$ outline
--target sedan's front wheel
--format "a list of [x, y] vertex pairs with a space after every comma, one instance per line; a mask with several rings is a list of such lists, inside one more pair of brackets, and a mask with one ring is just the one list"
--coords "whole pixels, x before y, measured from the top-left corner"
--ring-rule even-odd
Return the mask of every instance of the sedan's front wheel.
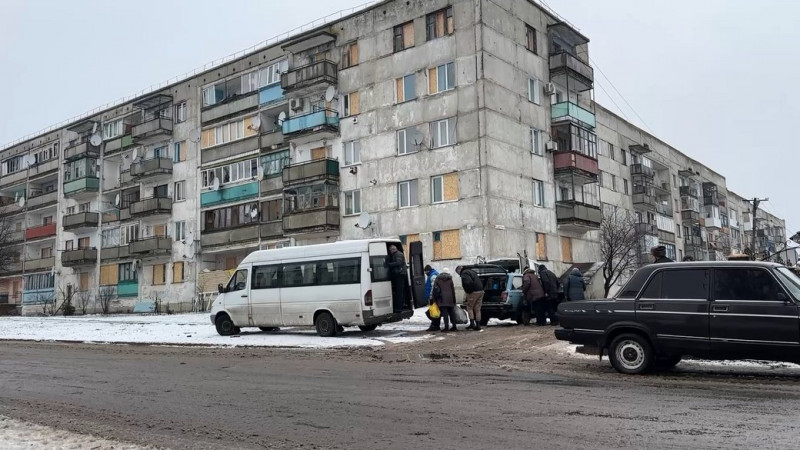
[[642, 336], [635, 334], [622, 334], [614, 339], [609, 347], [609, 358], [613, 367], [619, 372], [627, 374], [640, 374], [644, 373], [651, 367], [654, 357], [652, 348], [649, 342]]

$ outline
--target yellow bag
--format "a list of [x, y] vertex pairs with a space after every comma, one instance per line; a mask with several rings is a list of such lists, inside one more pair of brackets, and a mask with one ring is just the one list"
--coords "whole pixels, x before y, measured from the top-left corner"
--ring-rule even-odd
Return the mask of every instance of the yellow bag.
[[428, 315], [430, 319], [437, 319], [441, 317], [441, 313], [439, 308], [437, 304], [436, 303], [432, 303], [429, 307], [428, 311]]

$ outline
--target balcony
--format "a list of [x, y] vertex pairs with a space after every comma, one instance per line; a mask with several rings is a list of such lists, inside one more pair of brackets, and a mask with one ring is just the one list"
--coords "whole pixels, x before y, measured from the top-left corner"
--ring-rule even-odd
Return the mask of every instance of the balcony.
[[70, 196], [85, 193], [93, 193], [99, 191], [99, 178], [95, 176], [89, 176], [67, 181], [63, 185], [64, 196]]
[[657, 236], [659, 235], [659, 230], [655, 224], [645, 223], [636, 223], [635, 226], [635, 230], [638, 235]]
[[6, 244], [11, 244], [23, 242], [25, 235], [24, 231], [20, 230], [19, 231], [15, 230], [9, 230], [7, 233]]
[[83, 248], [85, 249], [69, 250], [63, 251], [61, 254], [61, 262], [63, 266], [72, 267], [87, 265], [94, 265], [97, 261], [98, 252], [96, 248]]
[[23, 291], [23, 296], [22, 303], [26, 305], [31, 305], [54, 302], [55, 298], [55, 292], [54, 288], [48, 288], [44, 289], [34, 290], [29, 290]]
[[120, 175], [119, 179], [120, 183], [120, 187], [124, 187], [130, 185], [132, 185], [136, 182], [131, 174], [130, 170], [126, 170], [124, 171], [120, 171]]
[[340, 223], [340, 214], [338, 205], [318, 209], [304, 210], [296, 210], [283, 216], [283, 229], [287, 234], [314, 233], [333, 231], [338, 231]]
[[128, 245], [123, 246], [111, 247], [101, 249], [101, 255], [100, 253], [101, 260], [105, 261], [107, 260], [124, 259], [129, 258], [130, 254]]
[[697, 189], [690, 186], [681, 186], [679, 189], [679, 193], [681, 197], [689, 197], [697, 199], [699, 196], [698, 190]]
[[661, 203], [657, 203], [656, 206], [656, 211], [660, 214], [665, 216], [672, 217], [674, 216], [674, 212], [672, 206], [668, 204]]
[[36, 195], [31, 195], [27, 200], [26, 205], [29, 211], [33, 209], [54, 205], [57, 203], [58, 197], [58, 193], [55, 191], [45, 193], [40, 193]]
[[337, 81], [338, 68], [335, 63], [327, 60], [323, 60], [308, 65], [293, 69], [281, 75], [281, 86], [284, 92], [287, 93], [322, 84], [335, 85]]
[[88, 139], [79, 139], [73, 144], [64, 149], [64, 158], [67, 162], [79, 159], [83, 157], [99, 157], [100, 152], [100, 148], [91, 145], [88, 141]]
[[275, 84], [260, 89], [259, 93], [258, 100], [259, 105], [266, 105], [280, 102], [285, 99], [283, 89], [280, 84]]
[[63, 218], [62, 225], [65, 230], [76, 230], [90, 228], [96, 228], [99, 223], [99, 214], [96, 212], [84, 212], [65, 216]]
[[675, 243], [675, 235], [674, 233], [662, 230], [658, 230], [658, 235], [660, 243], [661, 242]]
[[332, 159], [319, 159], [287, 166], [283, 168], [282, 175], [284, 187], [321, 180], [339, 180], [339, 161]]
[[55, 236], [56, 232], [56, 223], [54, 222], [49, 224], [28, 228], [25, 231], [25, 239], [29, 240], [41, 238], [51, 237]]
[[285, 137], [299, 143], [311, 142], [311, 141], [331, 138], [335, 136], [339, 129], [339, 121], [338, 112], [326, 109], [312, 112], [297, 116], [292, 117], [284, 121], [282, 125], [282, 132]]
[[283, 237], [283, 230], [282, 226], [283, 224], [281, 220], [277, 221], [260, 224], [260, 234], [261, 238], [270, 239]]
[[138, 217], [163, 214], [170, 215], [172, 212], [172, 199], [168, 197], [150, 197], [152, 198], [147, 198], [134, 202], [130, 204], [130, 213], [131, 217]]
[[147, 144], [167, 139], [172, 135], [173, 127], [173, 122], [171, 118], [157, 117], [139, 124], [132, 127], [131, 136], [134, 142], [138, 144]]
[[685, 210], [681, 212], [681, 219], [683, 223], [687, 223], [696, 224], [700, 222], [700, 216], [699, 212], [692, 210]]
[[703, 199], [703, 205], [708, 206], [719, 206], [719, 198], [716, 192], [714, 192], [709, 194], [705, 192]]
[[688, 236], [684, 236], [684, 245], [688, 247], [700, 247], [703, 245], [701, 236], [690, 235]]
[[259, 227], [259, 223], [254, 223], [248, 225], [226, 230], [204, 230], [201, 235], [201, 244], [203, 248], [218, 246], [233, 245], [250, 242], [258, 241], [260, 236]]
[[226, 117], [244, 113], [258, 108], [259, 104], [259, 96], [257, 92], [251, 92], [246, 94], [240, 94], [209, 106], [204, 107], [201, 113], [201, 122], [205, 123]]
[[55, 257], [46, 257], [48, 258], [33, 259], [24, 261], [23, 266], [25, 272], [38, 271], [50, 270], [54, 267], [55, 261]]
[[202, 164], [204, 164], [227, 158], [233, 158], [241, 156], [243, 154], [257, 151], [259, 147], [259, 138], [257, 134], [252, 136], [203, 149], [200, 154]]
[[226, 187], [221, 188], [215, 191], [206, 191], [201, 194], [201, 207], [208, 207], [257, 197], [259, 193], [259, 181], [249, 183]]
[[568, 231], [583, 232], [599, 229], [602, 219], [602, 213], [599, 207], [594, 206], [572, 201], [560, 201], [556, 203], [556, 215], [558, 227]]
[[657, 204], [656, 199], [652, 194], [646, 193], [633, 193], [632, 200], [634, 205], [644, 207], [653, 210]]
[[630, 171], [631, 175], [640, 175], [649, 178], [653, 178], [656, 172], [650, 167], [640, 164], [630, 164]]
[[138, 296], [138, 280], [134, 280], [130, 281], [119, 281], [116, 287], [117, 295], [119, 297], [133, 297]]
[[551, 105], [551, 119], [553, 123], [565, 120], [572, 121], [576, 121], [585, 126], [593, 129], [596, 125], [596, 120], [595, 115], [593, 112], [583, 108], [576, 104], [571, 102], [562, 102]]
[[572, 151], [560, 151], [553, 154], [554, 172], [557, 174], [561, 173], [576, 174], [587, 183], [597, 181], [599, 171], [597, 159], [592, 158], [581, 153]]
[[566, 87], [572, 91], [582, 92], [593, 89], [593, 68], [568, 52], [559, 52], [561, 53], [551, 54], [549, 58], [550, 72], [551, 81], [556, 82]]
[[37, 177], [40, 175], [44, 175], [48, 173], [53, 172], [60, 168], [61, 164], [58, 158], [54, 158], [46, 161], [43, 161], [37, 164], [32, 165], [29, 170], [29, 175], [32, 179]]
[[710, 229], [721, 229], [722, 227], [722, 223], [720, 218], [716, 217], [707, 217], [703, 219], [703, 226]]
[[173, 161], [169, 158], [158, 157], [150, 159], [139, 161], [132, 163], [130, 169], [130, 176], [135, 180], [141, 180], [162, 175], [172, 175]]
[[22, 266], [22, 262], [10, 262], [7, 267], [5, 271], [0, 272], [0, 277], [12, 275], [16, 275], [22, 272], [23, 268]]
[[681, 211], [690, 211], [699, 212], [700, 207], [699, 200], [695, 198], [687, 196], [683, 196], [681, 199]]
[[139, 240], [129, 243], [129, 253], [132, 255], [148, 254], [149, 255], [166, 255], [171, 254], [172, 248], [172, 238], [164, 236], [158, 236]]
[[132, 137], [129, 133], [125, 135], [109, 140], [105, 143], [104, 152], [106, 156], [127, 148], [133, 145], [134, 142]]

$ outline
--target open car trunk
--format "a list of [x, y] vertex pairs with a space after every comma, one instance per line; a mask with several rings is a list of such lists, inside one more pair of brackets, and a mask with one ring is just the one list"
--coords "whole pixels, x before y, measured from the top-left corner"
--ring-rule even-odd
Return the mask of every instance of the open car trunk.
[[466, 266], [463, 268], [468, 268], [473, 270], [477, 273], [483, 284], [484, 289], [483, 303], [499, 302], [503, 302], [502, 294], [506, 289], [508, 278], [508, 272], [502, 267], [498, 265], [488, 264], [482, 264], [478, 265]]

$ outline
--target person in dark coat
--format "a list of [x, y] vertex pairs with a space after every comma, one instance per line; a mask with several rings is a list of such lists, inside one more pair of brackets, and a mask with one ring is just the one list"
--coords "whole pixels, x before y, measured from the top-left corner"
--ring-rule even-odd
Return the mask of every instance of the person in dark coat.
[[675, 262], [666, 256], [666, 246], [656, 246], [651, 249], [651, 254], [654, 259], [654, 264]]
[[401, 313], [405, 304], [405, 293], [408, 281], [406, 262], [403, 253], [399, 251], [395, 245], [389, 245], [389, 255], [385, 264], [389, 269], [392, 289], [393, 303], [393, 309], [395, 313]]
[[461, 277], [462, 287], [466, 295], [465, 302], [470, 324], [467, 328], [469, 330], [481, 331], [481, 310], [484, 293], [484, 288], [483, 283], [477, 273], [471, 269], [458, 266], [455, 272]]
[[[539, 265], [539, 275], [546, 297], [544, 304], [545, 314], [550, 320], [550, 325], [558, 325], [558, 318], [556, 314], [556, 310], [558, 299], [558, 280], [555, 274], [543, 265]], [[537, 317], [537, 325], [543, 325], [545, 324], [540, 322], [539, 317]]]
[[565, 296], [568, 301], [584, 300], [585, 296], [586, 284], [580, 271], [576, 266], [568, 276], [565, 283], [564, 290]]
[[[427, 299], [429, 305], [435, 302], [432, 297], [433, 291], [433, 285], [439, 273], [438, 271], [433, 268], [429, 265], [425, 265], [424, 272], [426, 276], [425, 293], [425, 299]], [[441, 317], [435, 319], [431, 319], [431, 325], [427, 331], [439, 331], [441, 326]]]
[[456, 324], [456, 315], [455, 311], [456, 303], [456, 298], [455, 289], [452, 276], [450, 275], [449, 271], [446, 267], [436, 278], [433, 285], [433, 290], [432, 297], [439, 307], [444, 324], [442, 332], [457, 331]]
[[537, 324], [539, 321], [540, 311], [541, 309], [541, 321], [543, 325], [545, 322], [543, 305], [546, 297], [543, 288], [536, 272], [527, 267], [523, 271], [523, 282], [522, 286], [523, 298], [523, 307], [530, 311], [532, 307], [536, 309]]

